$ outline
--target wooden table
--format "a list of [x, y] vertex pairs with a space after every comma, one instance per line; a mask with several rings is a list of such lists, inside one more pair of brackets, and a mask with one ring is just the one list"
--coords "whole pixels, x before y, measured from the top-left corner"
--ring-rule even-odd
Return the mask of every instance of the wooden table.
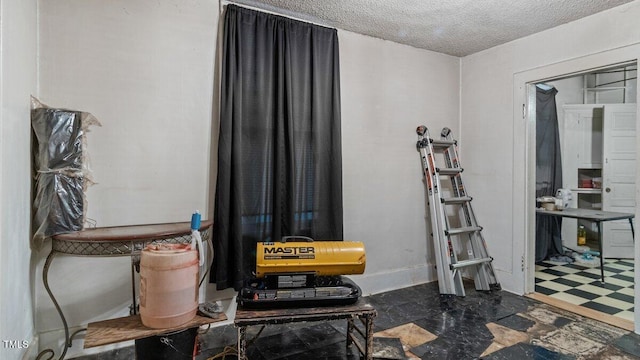
[[604, 278], [603, 257], [604, 259], [603, 248], [603, 243], [601, 223], [606, 221], [610, 221], [628, 219], [631, 228], [632, 236], [635, 239], [633, 222], [634, 214], [630, 213], [625, 213], [588, 209], [567, 208], [563, 210], [554, 210], [536, 209], [536, 214], [551, 216], [572, 218], [579, 219], [583, 219], [597, 223], [598, 240], [600, 256], [601, 282], [605, 282]]
[[[346, 344], [347, 348], [353, 343], [364, 358], [368, 360], [372, 360], [373, 348], [373, 320], [378, 314], [371, 304], [364, 298], [360, 298], [357, 302], [351, 305], [344, 305], [307, 308], [296, 308], [261, 310], [246, 309], [238, 308], [235, 315], [234, 323], [237, 328], [237, 335], [238, 359], [246, 359], [246, 330], [248, 326], [292, 323], [293, 322], [308, 322], [347, 319], [348, 323]], [[357, 318], [363, 326], [362, 330], [355, 322]], [[357, 332], [364, 341], [363, 345], [356, 335]]]
[[[131, 314], [136, 314], [136, 300], [135, 271], [139, 269], [140, 253], [147, 245], [169, 243], [175, 244], [191, 242], [191, 222], [172, 223], [92, 228], [70, 233], [56, 235], [52, 237], [52, 249], [45, 261], [42, 275], [44, 286], [62, 321], [65, 333], [65, 344], [59, 359], [63, 360], [75, 334], [85, 329], [77, 331], [70, 336], [68, 325], [63, 312], [49, 286], [48, 279], [48, 271], [56, 254], [66, 254], [79, 256], [102, 257], [110, 257], [127, 256], [131, 258], [132, 274], [132, 295], [133, 301]], [[214, 221], [209, 220], [201, 222], [200, 230], [203, 242], [211, 241], [211, 228]], [[54, 350], [45, 348], [36, 359], [40, 359], [45, 353], [49, 355], [48, 360], [54, 357]]]

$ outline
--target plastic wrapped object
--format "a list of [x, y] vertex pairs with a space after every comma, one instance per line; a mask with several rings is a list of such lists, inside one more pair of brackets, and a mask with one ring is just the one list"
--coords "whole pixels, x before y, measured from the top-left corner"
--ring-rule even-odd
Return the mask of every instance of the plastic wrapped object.
[[48, 237], [58, 234], [82, 230], [85, 222], [86, 207], [85, 192], [87, 187], [93, 183], [88, 163], [85, 134], [91, 125], [101, 125], [94, 116], [86, 112], [48, 107], [32, 97], [31, 123], [35, 137], [33, 153], [34, 157], [35, 187], [34, 210], [34, 241], [37, 243]]

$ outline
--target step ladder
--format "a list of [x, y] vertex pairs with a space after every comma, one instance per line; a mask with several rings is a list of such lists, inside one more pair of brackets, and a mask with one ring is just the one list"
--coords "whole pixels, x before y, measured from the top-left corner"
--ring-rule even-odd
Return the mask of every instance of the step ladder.
[[[453, 139], [449, 128], [442, 128], [440, 140], [432, 139], [426, 126], [419, 126], [416, 130], [418, 137], [417, 148], [420, 153], [422, 166], [428, 193], [429, 208], [439, 287], [441, 296], [465, 296], [463, 274], [474, 279], [476, 290], [489, 291], [501, 289], [496, 277], [492, 264], [493, 258], [489, 256], [485, 241], [482, 235], [482, 228], [478, 224], [471, 205], [472, 198], [467, 195], [461, 176], [463, 170], [458, 162], [457, 141]], [[437, 167], [436, 154], [443, 165]]]

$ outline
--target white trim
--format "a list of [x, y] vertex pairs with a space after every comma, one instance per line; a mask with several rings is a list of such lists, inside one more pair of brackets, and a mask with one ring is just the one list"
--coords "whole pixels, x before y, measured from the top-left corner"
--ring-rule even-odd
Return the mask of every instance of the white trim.
[[363, 296], [367, 296], [384, 292], [417, 285], [435, 281], [437, 280], [437, 276], [434, 264], [426, 264], [409, 268], [399, 269], [389, 272], [348, 276], [356, 282], [361, 289]]
[[[535, 111], [529, 105], [526, 118], [522, 120], [522, 101], [530, 105], [530, 92], [535, 83], [574, 76], [604, 68], [636, 61], [640, 58], [640, 44], [635, 44], [583, 56], [514, 73], [514, 92], [513, 115], [514, 122], [513, 171], [513, 200], [514, 218], [512, 232], [514, 239], [525, 239], [524, 254], [527, 266], [524, 275], [523, 294], [533, 292], [534, 288], [535, 236], [534, 232], [535, 220], [535, 211], [532, 203], [535, 192], [535, 179], [531, 178], [535, 167], [535, 149], [531, 140], [535, 138]], [[640, 307], [640, 284], [636, 284], [634, 297], [635, 301], [635, 309]], [[635, 263], [640, 265], [640, 245], [636, 240], [635, 245]], [[640, 311], [636, 311], [635, 316], [635, 332], [640, 334]], [[640, 266], [635, 266], [635, 279], [640, 278]], [[640, 189], [636, 189], [636, 202], [640, 203]], [[636, 178], [640, 178], [640, 165], [637, 170]], [[637, 153], [640, 154], [640, 142], [638, 142]], [[640, 206], [635, 212], [638, 217]], [[636, 121], [640, 123], [638, 115]], [[524, 148], [519, 144], [525, 144]], [[514, 256], [517, 254], [514, 248]], [[640, 100], [638, 97], [636, 103]]]
[[38, 350], [39, 345], [38, 341], [39, 339], [37, 334], [34, 334], [34, 336], [29, 342], [29, 344], [21, 359], [24, 360], [28, 360], [35, 359], [38, 354], [39, 350], [39, 348]]

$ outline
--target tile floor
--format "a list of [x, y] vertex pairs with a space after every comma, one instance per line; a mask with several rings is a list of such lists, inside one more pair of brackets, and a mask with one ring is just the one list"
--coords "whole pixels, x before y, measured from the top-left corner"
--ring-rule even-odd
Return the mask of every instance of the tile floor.
[[600, 283], [600, 266], [593, 267], [580, 265], [576, 263], [570, 264], [563, 264], [544, 261], [536, 264], [535, 283], [535, 291], [570, 303], [619, 317], [633, 322], [634, 302], [634, 266], [633, 261], [612, 259], [605, 259], [604, 271], [605, 277], [605, 284]]
[[[558, 359], [615, 359], [619, 360], [640, 359], [640, 336], [636, 334], [540, 303], [530, 298], [518, 296], [503, 291], [488, 293], [474, 291], [471, 284], [467, 284], [467, 296], [446, 303], [440, 300], [437, 283], [434, 282], [366, 297], [378, 312], [374, 325], [377, 347], [386, 344], [401, 344], [405, 353], [396, 356], [397, 359], [482, 359], [492, 360], [535, 359], [545, 360]], [[346, 320], [315, 323], [299, 323], [267, 326], [260, 332], [258, 327], [248, 328], [248, 340], [258, 335], [248, 349], [250, 360], [327, 359], [356, 359], [355, 350], [345, 347]], [[234, 346], [236, 339], [236, 331], [232, 324], [213, 328], [199, 337], [201, 351], [196, 360], [212, 359], [229, 345]], [[84, 360], [121, 359], [135, 359], [134, 347], [130, 347], [79, 358]], [[237, 359], [234, 355], [225, 359]]]

